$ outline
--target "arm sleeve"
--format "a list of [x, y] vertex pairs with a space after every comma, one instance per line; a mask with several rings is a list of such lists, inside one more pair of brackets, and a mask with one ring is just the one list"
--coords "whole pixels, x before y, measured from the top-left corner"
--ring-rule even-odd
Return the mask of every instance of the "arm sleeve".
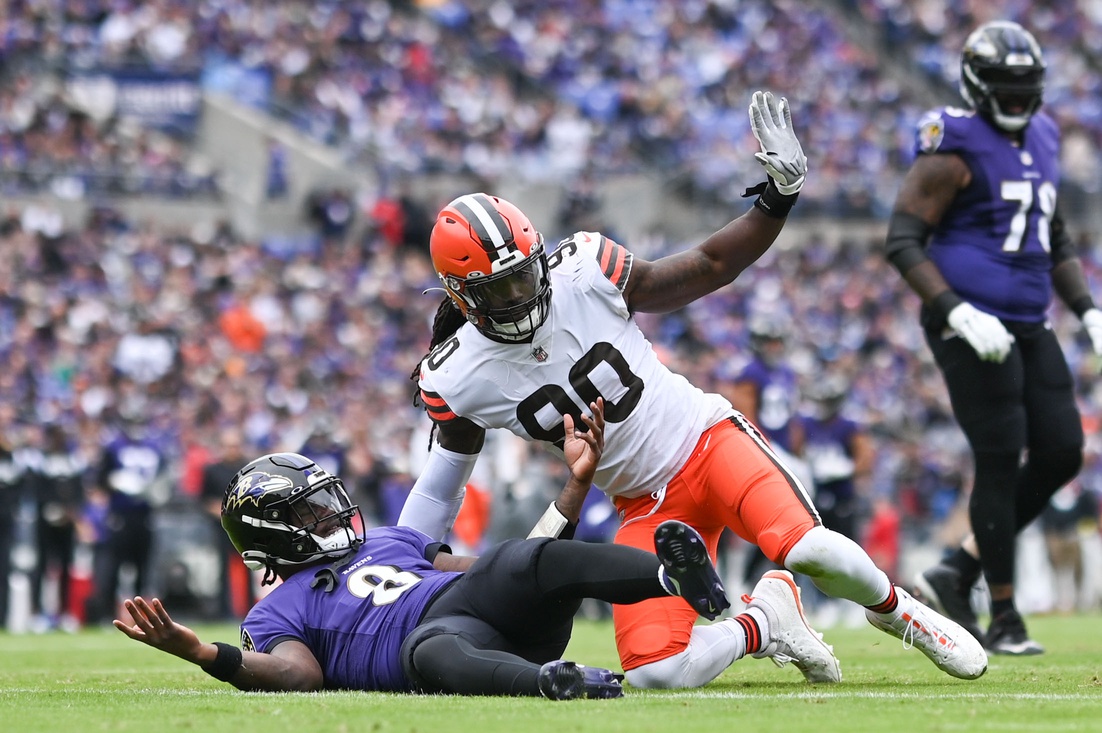
[[930, 225], [918, 217], [908, 213], [894, 212], [889, 222], [885, 252], [886, 258], [903, 276], [916, 265], [929, 260], [924, 250], [931, 231]]
[[1050, 221], [1050, 250], [1053, 268], [1066, 260], [1077, 256], [1074, 243], [1067, 229], [1059, 204], [1058, 203], [1056, 209]]
[[437, 540], [441, 540], [451, 528], [462, 504], [466, 486], [479, 454], [464, 454], [448, 450], [434, 442], [427, 460], [404, 505], [398, 520], [398, 526], [412, 527]]
[[1050, 236], [1050, 252], [1052, 260], [1051, 277], [1055, 291], [1069, 308], [1081, 319], [1086, 312], [1095, 307], [1088, 283], [1075, 249], [1075, 245], [1068, 232], [1058, 204], [1051, 221]]

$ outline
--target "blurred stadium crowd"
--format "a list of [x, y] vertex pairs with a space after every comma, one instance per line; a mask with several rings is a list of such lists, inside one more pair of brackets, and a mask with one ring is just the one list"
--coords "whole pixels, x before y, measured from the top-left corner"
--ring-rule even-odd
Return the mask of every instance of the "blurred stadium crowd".
[[[788, 95], [812, 172], [797, 211], [841, 218], [884, 218], [909, 155], [914, 124], [923, 108], [953, 100], [959, 47], [966, 32], [998, 11], [1034, 29], [1050, 62], [1046, 104], [1065, 129], [1065, 200], [1087, 212], [1102, 183], [1102, 2], [976, 2], [641, 0], [253, 2], [249, 0], [12, 0], [0, 7], [0, 196], [37, 192], [94, 203], [86, 223], [69, 227], [47, 203], [0, 210], [0, 492], [0, 594], [9, 573], [31, 613], [13, 629], [69, 627], [109, 620], [120, 561], [135, 565], [123, 581], [210, 599], [219, 594], [226, 549], [206, 558], [188, 536], [218, 545], [209, 480], [242, 456], [279, 449], [305, 452], [340, 474], [372, 523], [393, 523], [427, 443], [425, 417], [413, 404], [409, 374], [425, 351], [438, 296], [423, 237], [442, 199], [388, 194], [315, 201], [317, 235], [309, 249], [280, 249], [215, 222], [174, 229], [127, 218], [112, 201], [123, 196], [220, 197], [218, 167], [190, 149], [187, 94], [169, 120], [147, 120], [104, 102], [88, 75], [107, 74], [122, 88], [134, 68], [212, 89], [230, 90], [383, 177], [462, 173], [492, 186], [503, 177], [559, 182], [576, 193], [554, 221], [537, 222], [549, 242], [585, 226], [615, 237], [583, 183], [613, 172], [661, 172], [672, 194], [743, 210], [739, 192], [760, 178], [744, 110], [751, 90], [768, 87]], [[749, 322], [758, 313], [786, 321], [786, 357], [807, 386], [831, 372], [849, 380], [846, 410], [868, 429], [878, 447], [876, 467], [864, 486], [868, 512], [888, 507], [898, 523], [896, 542], [938, 548], [962, 533], [961, 501], [969, 485], [967, 452], [914, 316], [917, 302], [866, 238], [834, 242], [813, 238], [770, 254], [732, 286], [676, 314], [638, 319], [666, 361], [704, 388], [721, 389], [750, 354]], [[491, 510], [469, 510], [456, 529], [462, 546], [525, 532], [559, 482], [562, 470], [529, 447], [500, 436], [474, 482], [495, 499]], [[1098, 518], [1088, 498], [1102, 496], [1102, 380], [1075, 319], [1056, 306], [1052, 318], [1076, 375], [1089, 438], [1087, 461], [1059, 528]], [[1102, 286], [1102, 254], [1091, 231], [1082, 233], [1082, 255], [1091, 283]], [[657, 236], [623, 245], [650, 259], [692, 243]], [[1074, 598], [1037, 600], [1039, 610], [1099, 605], [1102, 589], [1094, 586]], [[591, 523], [597, 539], [610, 516], [596, 507]], [[239, 609], [215, 604], [195, 612], [233, 616]], [[110, 546], [121, 527], [130, 545]], [[888, 569], [902, 571], [897, 547]]]

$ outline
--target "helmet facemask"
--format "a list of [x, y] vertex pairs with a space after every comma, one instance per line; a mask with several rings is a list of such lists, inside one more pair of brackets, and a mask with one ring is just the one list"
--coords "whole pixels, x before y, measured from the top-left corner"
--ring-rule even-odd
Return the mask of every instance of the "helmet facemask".
[[484, 193], [472, 193], [455, 198], [439, 212], [430, 237], [430, 252], [434, 268], [452, 301], [466, 319], [488, 338], [502, 343], [519, 343], [529, 341], [548, 317], [551, 293], [548, 261], [542, 236], [520, 209], [504, 199]]
[[440, 275], [441, 279], [450, 295], [470, 322], [490, 339], [501, 342], [514, 343], [527, 341], [546, 320], [549, 310], [551, 292], [548, 263], [541, 235], [527, 257], [517, 260], [518, 250], [513, 250], [514, 259], [510, 262], [503, 259], [498, 261], [496, 271], [488, 274], [470, 273], [464, 278], [452, 275]]
[[223, 502], [222, 523], [249, 569], [271, 569], [275, 567], [306, 565], [328, 559], [339, 559], [360, 546], [362, 521], [358, 507], [351, 503], [340, 479], [320, 469], [310, 460], [296, 454], [273, 454], [252, 462], [231, 482]]
[[279, 531], [279, 539], [267, 547], [241, 552], [245, 563], [253, 569], [263, 568], [265, 564], [288, 565], [310, 564], [320, 559], [341, 557], [359, 544], [352, 518], [358, 515], [358, 507], [352, 506], [343, 488], [335, 492], [324, 484], [306, 489], [286, 499], [274, 502], [265, 507], [260, 517], [243, 516], [242, 521], [255, 527]]

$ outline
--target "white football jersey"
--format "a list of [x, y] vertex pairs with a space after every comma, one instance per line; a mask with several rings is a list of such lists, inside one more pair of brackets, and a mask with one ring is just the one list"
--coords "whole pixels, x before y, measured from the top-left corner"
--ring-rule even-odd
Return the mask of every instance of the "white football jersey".
[[632, 254], [598, 233], [580, 232], [562, 242], [549, 259], [552, 292], [550, 314], [529, 344], [502, 344], [486, 338], [469, 322], [431, 352], [420, 365], [420, 389], [430, 416], [439, 423], [461, 416], [486, 429], [504, 428], [529, 441], [541, 441], [560, 456], [564, 438], [563, 414], [589, 413], [588, 405], [600, 395], [605, 401], [605, 449], [594, 482], [610, 496], [636, 497], [661, 489], [683, 466], [706, 428], [735, 413], [730, 403], [717, 394], [707, 394], [664, 366], [630, 314], [621, 292], [631, 274]]

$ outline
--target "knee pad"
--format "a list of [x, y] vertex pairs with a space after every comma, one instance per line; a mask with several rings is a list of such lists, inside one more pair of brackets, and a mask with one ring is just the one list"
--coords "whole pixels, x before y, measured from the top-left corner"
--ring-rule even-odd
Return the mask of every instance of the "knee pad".
[[457, 634], [440, 625], [430, 624], [417, 627], [409, 634], [403, 642], [399, 653], [401, 665], [403, 672], [417, 690], [424, 691], [434, 691], [440, 688], [417, 670], [417, 652], [420, 646], [432, 638], [447, 634], [457, 640]]

